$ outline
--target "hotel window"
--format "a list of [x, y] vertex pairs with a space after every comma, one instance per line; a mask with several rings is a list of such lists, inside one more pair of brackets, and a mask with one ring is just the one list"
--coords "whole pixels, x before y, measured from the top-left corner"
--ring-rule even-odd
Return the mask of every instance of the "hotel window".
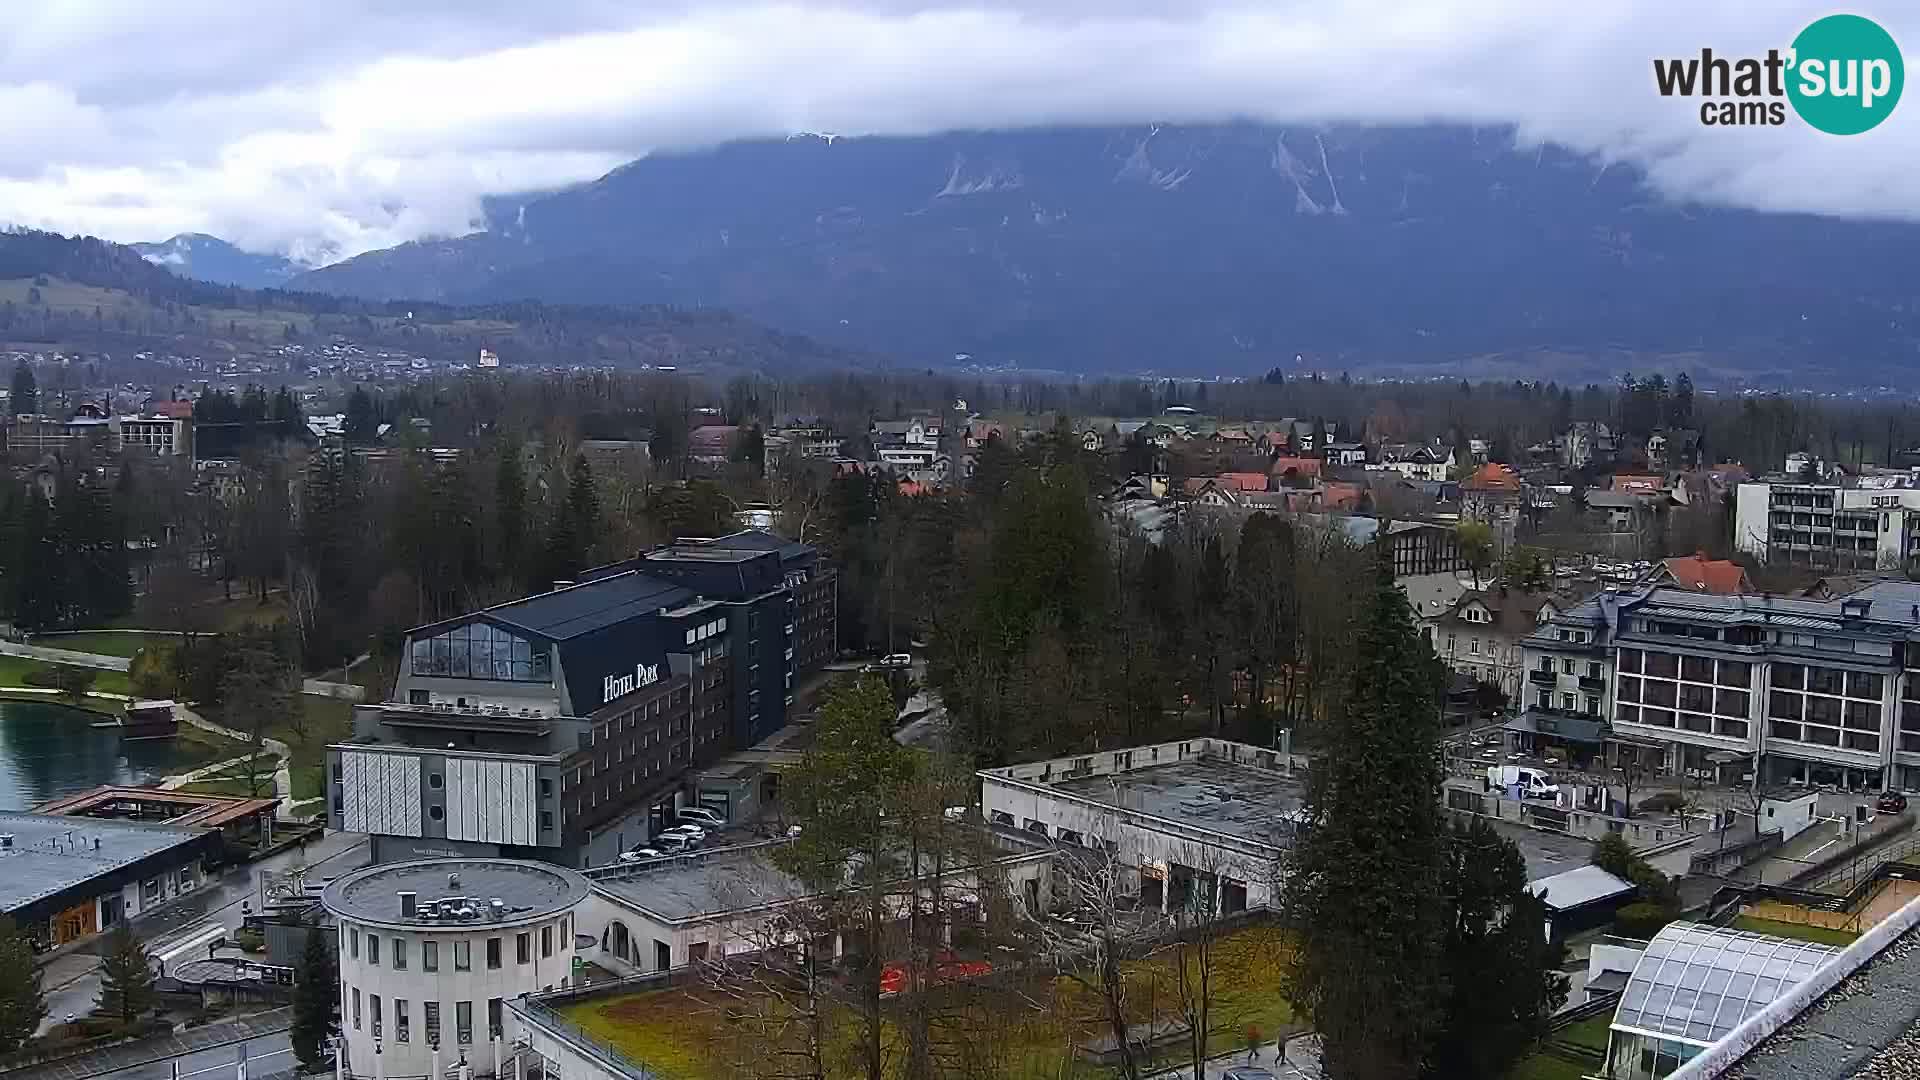
[[541, 952], [543, 957], [551, 957], [554, 953], [554, 942], [553, 927], [549, 925], [540, 927], [541, 941]]
[[391, 966], [396, 970], [405, 970], [407, 966], [407, 943], [405, 939], [395, 936], [391, 941]]
[[409, 666], [413, 675], [546, 683], [551, 680], [550, 658], [546, 648], [486, 623], [475, 622], [429, 638], [412, 641]]
[[496, 970], [501, 967], [502, 949], [502, 939], [497, 937], [491, 937], [486, 940], [486, 967], [490, 970]]
[[437, 972], [439, 968], [439, 943], [432, 941], [423, 941], [422, 946], [422, 969], [429, 972]]
[[426, 1041], [431, 1045], [436, 1046], [440, 1044], [440, 1004], [436, 1001], [428, 1001], [423, 1003], [423, 1011]]
[[516, 962], [523, 965], [531, 962], [531, 935], [527, 932], [522, 932], [516, 935]]
[[472, 1019], [472, 1004], [470, 1000], [461, 1000], [456, 1003], [456, 1020], [458, 1043], [463, 1044], [471, 1044], [473, 1040]]
[[488, 1030], [490, 1037], [499, 1037], [503, 1034], [502, 1011], [502, 998], [489, 998], [487, 1016]]
[[405, 1043], [410, 1041], [410, 1022], [408, 1000], [395, 998], [394, 1003], [394, 1016], [395, 1038], [397, 1042]]
[[355, 1030], [360, 1030], [362, 1026], [362, 1007], [361, 992], [359, 988], [352, 988], [351, 993], [352, 1021]]
[[350, 957], [355, 960], [359, 959], [360, 952], [359, 947], [360, 936], [357, 928], [349, 928], [349, 945]]
[[377, 1039], [382, 1037], [382, 1004], [381, 997], [377, 994], [369, 994], [369, 1009], [371, 1017], [371, 1034]]
[[366, 939], [367, 949], [367, 961], [370, 966], [378, 966], [380, 954], [380, 936], [373, 934], [368, 934]]

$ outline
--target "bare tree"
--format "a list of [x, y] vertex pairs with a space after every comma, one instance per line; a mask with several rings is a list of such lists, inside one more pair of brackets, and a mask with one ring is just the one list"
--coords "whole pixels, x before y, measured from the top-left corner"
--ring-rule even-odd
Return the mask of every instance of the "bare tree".
[[718, 957], [700, 969], [701, 979], [720, 1001], [719, 1007], [731, 1030], [740, 1035], [712, 1048], [715, 1064], [731, 1076], [761, 1080], [824, 1080], [829, 1075], [834, 1034], [830, 1029], [836, 991], [832, 947], [840, 928], [840, 913], [824, 898], [811, 898], [787, 904], [769, 915], [762, 904], [771, 897], [736, 894], [727, 902], [749, 912], [727, 929], [738, 949], [720, 948]]

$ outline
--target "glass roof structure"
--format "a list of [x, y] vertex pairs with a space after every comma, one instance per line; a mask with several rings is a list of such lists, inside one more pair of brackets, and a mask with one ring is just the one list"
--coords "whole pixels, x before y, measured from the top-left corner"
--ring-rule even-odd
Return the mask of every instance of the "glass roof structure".
[[1662, 929], [1648, 944], [1627, 983], [1612, 1024], [1614, 1028], [1658, 1035], [1701, 1046], [1710, 1045], [1785, 993], [1840, 951], [1836, 947], [1688, 922], [1675, 922]]

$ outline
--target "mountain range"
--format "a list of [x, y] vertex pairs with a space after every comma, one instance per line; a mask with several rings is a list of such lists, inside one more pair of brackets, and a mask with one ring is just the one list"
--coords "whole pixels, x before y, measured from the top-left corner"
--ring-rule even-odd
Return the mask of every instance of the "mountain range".
[[255, 289], [279, 288], [308, 267], [282, 256], [244, 251], [220, 238], [201, 233], [183, 233], [159, 243], [136, 243], [127, 245], [148, 261], [184, 277], [220, 284]]
[[1905, 377], [1915, 353], [1914, 298], [1920, 227], [1702, 207], [1662, 199], [1636, 170], [1545, 145], [1522, 145], [1509, 130], [1452, 127], [1287, 129], [1238, 124], [1200, 127], [1083, 128], [866, 138], [798, 136], [646, 157], [584, 185], [521, 200], [493, 200], [484, 232], [375, 251], [292, 278], [291, 287], [364, 297], [716, 307], [916, 366], [953, 362], [1079, 372], [1247, 373], [1287, 364], [1380, 373], [1538, 374], [1539, 357], [1604, 378], [1632, 365], [1685, 364], [1710, 379], [1805, 384], [1839, 373], [1853, 381]]

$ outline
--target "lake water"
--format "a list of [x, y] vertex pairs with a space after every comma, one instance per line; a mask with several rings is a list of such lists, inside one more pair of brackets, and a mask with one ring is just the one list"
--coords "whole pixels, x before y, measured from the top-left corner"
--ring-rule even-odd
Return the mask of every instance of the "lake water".
[[155, 781], [171, 773], [185, 771], [187, 758], [176, 751], [171, 740], [141, 740], [122, 742], [117, 731], [91, 727], [104, 716], [55, 704], [29, 701], [0, 700], [0, 810], [23, 810], [46, 800], [104, 784], [137, 784]]

